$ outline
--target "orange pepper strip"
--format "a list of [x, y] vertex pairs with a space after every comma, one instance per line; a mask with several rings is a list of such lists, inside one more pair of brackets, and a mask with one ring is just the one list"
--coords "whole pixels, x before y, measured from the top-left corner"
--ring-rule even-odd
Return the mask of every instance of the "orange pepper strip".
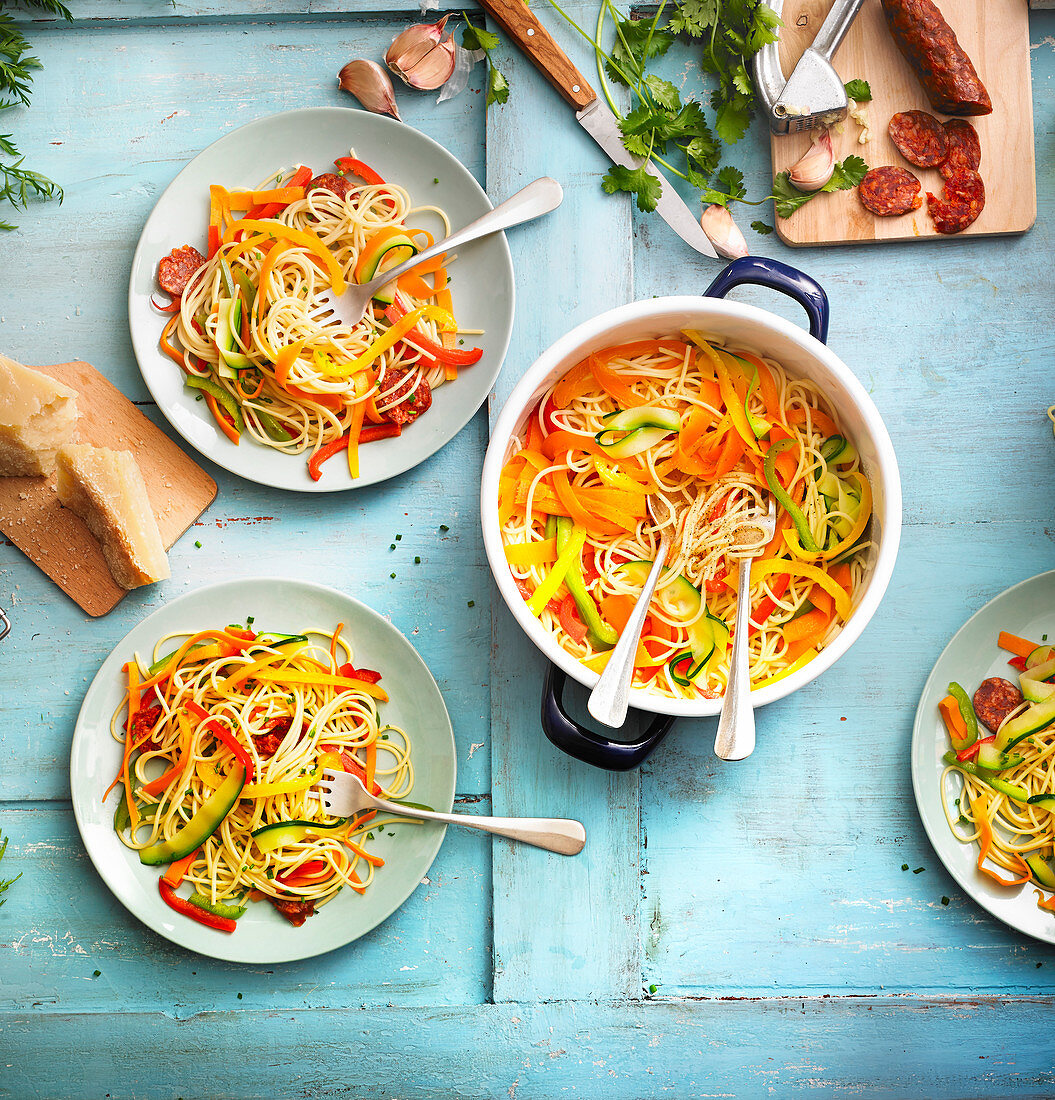
[[711, 410], [697, 406], [692, 409], [685, 419], [679, 435], [678, 450], [685, 455], [691, 454], [696, 448], [704, 433], [716, 420], [715, 414]]
[[963, 742], [966, 738], [967, 731], [965, 722], [959, 709], [957, 702], [952, 696], [948, 695], [939, 702], [939, 709], [950, 737], [954, 743]]
[[282, 203], [286, 205], [304, 198], [305, 188], [301, 187], [284, 187], [261, 191], [233, 191], [227, 196], [229, 208], [233, 210], [246, 211], [255, 206], [273, 203]]
[[[811, 408], [810, 415], [814, 429], [826, 436], [840, 435], [842, 434], [833, 420], [820, 409]], [[787, 420], [790, 425], [806, 424], [806, 410], [801, 407], [794, 407], [788, 414]]]
[[597, 357], [602, 357], [607, 364], [616, 359], [631, 359], [644, 354], [665, 354], [668, 358], [682, 359], [689, 347], [683, 341], [671, 340], [646, 339], [606, 348], [596, 353]]
[[338, 295], [344, 291], [346, 285], [342, 269], [326, 244], [314, 233], [309, 230], [295, 229], [280, 223], [246, 219], [242, 219], [236, 224], [239, 229], [261, 233], [268, 233], [290, 244], [307, 250], [322, 266], [330, 280], [333, 293]]
[[849, 563], [841, 563], [828, 571], [828, 574], [834, 582], [840, 586], [848, 595], [852, 595], [852, 580], [851, 569]]
[[183, 353], [179, 352], [168, 342], [175, 328], [178, 318], [174, 315], [166, 324], [159, 340], [159, 345], [162, 351], [177, 363], [182, 369], [186, 369], [185, 359]]
[[981, 795], [972, 801], [972, 814], [979, 831], [979, 855], [977, 863], [978, 870], [1000, 884], [1006, 886], [1018, 885], [1030, 880], [1031, 875], [1029, 869], [1020, 856], [1014, 856], [1023, 872], [1019, 878], [1008, 880], [982, 865], [988, 857], [993, 843], [992, 827], [988, 817], [988, 805], [985, 797]]
[[1037, 648], [1037, 644], [1026, 639], [1007, 632], [1001, 631], [998, 637], [998, 646], [1023, 658], [1028, 657], [1031, 652]]
[[810, 602], [817, 608], [825, 613], [830, 619], [834, 605], [834, 601], [831, 595], [818, 585], [814, 585], [810, 592], [809, 597]]
[[412, 272], [408, 272], [398, 278], [397, 285], [399, 290], [415, 299], [421, 300], [433, 297], [438, 292], [429, 286], [421, 277]]
[[590, 534], [605, 537], [615, 535], [620, 530], [620, 526], [602, 520], [590, 514], [580, 502], [576, 491], [570, 482], [567, 470], [554, 470], [549, 476], [557, 497], [566, 510], [566, 514], [577, 524], [584, 527]]
[[206, 404], [220, 429], [234, 444], [238, 445], [240, 440], [240, 434], [235, 427], [224, 415], [212, 394], [205, 392], [204, 396]]
[[199, 857], [201, 850], [200, 848], [185, 857], [171, 864], [162, 877], [173, 889], [177, 888], [182, 882], [191, 864]]
[[[348, 435], [347, 458], [350, 477], [354, 480], [359, 477], [359, 438], [362, 430], [366, 406], [365, 401], [359, 399], [352, 407]], [[367, 372], [360, 372], [356, 379], [355, 388], [355, 394], [358, 399], [364, 397], [369, 383]]]
[[365, 751], [365, 760], [366, 786], [367, 790], [371, 790], [373, 786], [376, 771], [377, 755], [377, 745], [375, 740], [367, 744]]
[[1037, 904], [1040, 909], [1050, 912], [1055, 912], [1055, 896], [1045, 899], [1041, 891], [1037, 890], [1035, 892], [1038, 900]]
[[132, 661], [127, 665], [128, 685], [128, 696], [125, 744], [122, 763], [122, 777], [128, 811], [131, 823], [131, 834], [134, 836], [140, 820], [140, 816], [133, 797], [129, 770], [129, 766], [132, 744], [132, 733], [134, 720], [139, 711], [140, 701], [139, 667], [137, 661]]
[[274, 368], [276, 380], [280, 386], [287, 389], [289, 372], [293, 364], [303, 351], [306, 341], [302, 340], [286, 345], [279, 351], [274, 363]]
[[783, 628], [783, 632], [786, 642], [790, 643], [808, 640], [810, 647], [814, 646], [822, 640], [830, 625], [830, 616], [819, 609], [815, 609], [787, 623]]

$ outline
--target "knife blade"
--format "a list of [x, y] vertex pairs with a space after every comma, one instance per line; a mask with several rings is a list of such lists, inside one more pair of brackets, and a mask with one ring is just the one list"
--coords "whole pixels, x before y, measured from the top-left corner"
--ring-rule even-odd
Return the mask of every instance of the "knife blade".
[[[662, 182], [662, 192], [654, 211], [692, 248], [704, 255], [718, 259], [716, 251], [692, 212], [663, 174], [649, 161], [645, 169]], [[589, 106], [575, 114], [579, 124], [594, 140], [615, 164], [634, 168], [642, 163], [625, 149], [615, 116], [605, 103], [596, 98]]]
[[[631, 168], [640, 167], [641, 160], [630, 155], [623, 145], [615, 115], [599, 97], [523, 0], [481, 0], [481, 4], [576, 112], [577, 121], [614, 163]], [[696, 218], [666, 177], [650, 161], [645, 169], [662, 183], [662, 190], [655, 212], [691, 247], [705, 256], [718, 259], [717, 254]]]

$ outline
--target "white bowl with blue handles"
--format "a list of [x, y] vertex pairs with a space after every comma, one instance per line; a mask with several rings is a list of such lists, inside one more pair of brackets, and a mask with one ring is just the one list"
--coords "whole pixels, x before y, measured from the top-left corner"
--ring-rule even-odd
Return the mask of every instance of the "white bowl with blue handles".
[[[547, 349], [526, 372], [507, 401], [496, 422], [484, 462], [481, 487], [481, 514], [486, 555], [501, 595], [525, 633], [551, 663], [543, 698], [543, 725], [548, 736], [565, 751], [596, 766], [617, 770], [635, 767], [656, 747], [676, 717], [700, 718], [719, 714], [722, 699], [676, 700], [639, 687], [631, 691], [630, 707], [659, 716], [639, 739], [617, 740], [589, 731], [569, 718], [560, 702], [566, 674], [591, 689], [599, 677], [561, 647], [553, 635], [529, 612], [506, 563], [498, 514], [499, 479], [531, 412], [545, 392], [586, 356], [611, 345], [669, 335], [690, 327], [723, 341], [749, 347], [779, 362], [790, 376], [814, 381], [828, 398], [845, 433], [855, 445], [873, 492], [874, 507], [864, 582], [856, 596], [852, 615], [834, 640], [800, 670], [771, 685], [751, 692], [755, 708], [794, 693], [830, 668], [859, 637], [879, 605], [892, 575], [901, 533], [902, 501], [898, 464], [890, 436], [875, 405], [854, 373], [826, 346], [828, 303], [822, 288], [805, 274], [775, 260], [747, 256], [728, 265], [703, 295], [654, 298], [618, 307], [578, 326]], [[725, 293], [744, 282], [762, 285], [789, 294], [805, 308], [810, 320], [810, 332], [756, 306], [725, 300]]]

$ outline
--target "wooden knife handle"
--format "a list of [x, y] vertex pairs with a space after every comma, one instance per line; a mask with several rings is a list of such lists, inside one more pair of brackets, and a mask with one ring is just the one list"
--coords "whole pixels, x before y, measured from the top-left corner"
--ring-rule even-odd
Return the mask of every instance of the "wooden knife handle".
[[597, 98], [596, 93], [579, 72], [549, 33], [536, 18], [524, 0], [480, 0], [481, 4], [516, 43], [543, 75], [568, 103], [577, 110], [582, 110]]

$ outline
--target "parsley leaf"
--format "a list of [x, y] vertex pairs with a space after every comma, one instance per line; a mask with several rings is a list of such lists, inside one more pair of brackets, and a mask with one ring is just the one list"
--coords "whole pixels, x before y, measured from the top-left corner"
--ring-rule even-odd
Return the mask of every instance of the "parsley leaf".
[[[22, 877], [22, 871], [13, 878], [6, 881], [0, 880], [0, 896], [15, 882]], [[2, 859], [7, 847], [9, 838], [3, 838], [0, 842], [0, 859]], [[0, 907], [4, 904], [6, 899], [0, 898]]]
[[869, 102], [872, 98], [871, 90], [868, 81], [859, 78], [855, 78], [846, 83], [844, 86], [848, 99], [858, 102]]
[[672, 83], [653, 74], [644, 77], [643, 83], [658, 106], [669, 110], [677, 110], [681, 105], [680, 94], [677, 89]]
[[750, 227], [759, 234], [764, 236], [773, 233], [773, 227], [761, 220], [757, 220], [750, 223]]
[[742, 198], [746, 193], [743, 183], [743, 173], [734, 167], [726, 166], [717, 173], [711, 186], [705, 190], [702, 201], [705, 205], [716, 204], [726, 206]]
[[465, 49], [486, 51], [496, 49], [500, 43], [498, 35], [488, 31], [484, 28], [474, 26], [466, 20], [467, 24], [463, 31], [462, 38], [462, 45]]
[[832, 178], [818, 191], [803, 193], [792, 185], [787, 172], [780, 173], [774, 180], [772, 197], [777, 215], [783, 218], [789, 217], [803, 205], [818, 194], [847, 190], [857, 186], [868, 172], [868, 167], [861, 157], [852, 155], [836, 165]]
[[613, 165], [602, 179], [602, 186], [606, 193], [627, 192], [635, 195], [638, 209], [644, 212], [653, 212], [662, 193], [662, 182], [644, 167], [630, 168], [620, 165]]
[[670, 20], [669, 27], [676, 34], [685, 34], [698, 39], [708, 32], [717, 19], [719, 7], [719, 0], [681, 0], [675, 13]]

